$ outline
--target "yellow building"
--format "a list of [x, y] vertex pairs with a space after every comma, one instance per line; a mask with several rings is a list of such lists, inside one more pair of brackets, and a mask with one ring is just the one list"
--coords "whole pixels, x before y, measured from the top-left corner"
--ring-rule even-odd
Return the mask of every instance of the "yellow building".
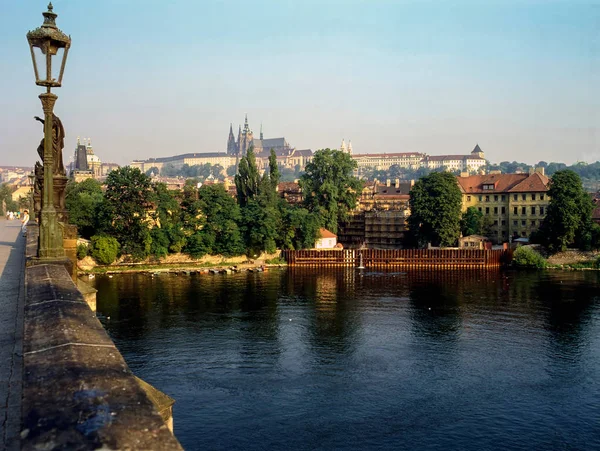
[[457, 178], [462, 194], [462, 207], [464, 212], [470, 207], [475, 207], [482, 213], [489, 227], [488, 236], [495, 242], [505, 242], [510, 237], [515, 238], [528, 237], [538, 229], [546, 215], [549, 199], [547, 195], [549, 180], [544, 174], [543, 167], [529, 173], [509, 174], [492, 173], [487, 175], [463, 176]]

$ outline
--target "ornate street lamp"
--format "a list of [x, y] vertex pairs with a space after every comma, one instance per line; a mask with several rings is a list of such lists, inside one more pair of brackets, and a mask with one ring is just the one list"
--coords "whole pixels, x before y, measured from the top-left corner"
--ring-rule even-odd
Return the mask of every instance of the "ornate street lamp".
[[[54, 106], [57, 96], [51, 92], [51, 87], [61, 87], [66, 60], [71, 43], [71, 38], [58, 29], [55, 23], [57, 15], [53, 11], [52, 3], [49, 3], [47, 12], [42, 13], [44, 17], [44, 22], [41, 27], [27, 33], [27, 38], [30, 48], [36, 81], [36, 85], [46, 87], [46, 92], [39, 95], [45, 116], [44, 120], [39, 119], [44, 125], [44, 139], [38, 150], [43, 160], [43, 191], [41, 215], [39, 253], [39, 258], [53, 258], [65, 256], [62, 241], [62, 233], [59, 227], [54, 202], [54, 176], [62, 166], [62, 148], [64, 137], [64, 130], [60, 121], [53, 113]], [[45, 66], [45, 70], [40, 78], [40, 72]]]

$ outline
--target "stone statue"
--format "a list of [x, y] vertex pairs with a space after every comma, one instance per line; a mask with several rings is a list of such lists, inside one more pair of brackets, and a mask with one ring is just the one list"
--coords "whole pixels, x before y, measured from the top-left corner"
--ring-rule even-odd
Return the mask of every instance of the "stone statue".
[[[66, 174], [65, 169], [63, 164], [62, 151], [64, 147], [64, 142], [65, 132], [61, 121], [57, 116], [53, 114], [52, 133], [52, 145], [53, 167], [53, 175], [65, 176]], [[37, 149], [39, 155], [43, 163], [44, 149], [44, 137], [40, 143]], [[44, 124], [45, 120], [35, 115], [35, 119]]]

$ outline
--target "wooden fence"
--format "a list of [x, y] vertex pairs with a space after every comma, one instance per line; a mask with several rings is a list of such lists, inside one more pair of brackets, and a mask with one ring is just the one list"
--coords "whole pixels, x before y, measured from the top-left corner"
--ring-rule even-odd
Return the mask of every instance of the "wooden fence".
[[391, 250], [369, 249], [344, 249], [340, 250], [288, 250], [281, 252], [289, 266], [333, 267], [337, 266], [375, 268], [395, 267], [443, 269], [476, 268], [498, 267], [509, 262], [511, 258], [511, 251], [503, 250], [438, 249], [409, 249]]

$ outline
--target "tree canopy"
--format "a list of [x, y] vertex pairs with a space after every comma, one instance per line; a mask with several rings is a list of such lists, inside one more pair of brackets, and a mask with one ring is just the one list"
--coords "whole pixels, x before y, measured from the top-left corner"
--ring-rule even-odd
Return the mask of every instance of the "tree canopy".
[[551, 252], [563, 251], [570, 245], [579, 244], [579, 238], [585, 236], [588, 230], [592, 228], [591, 219], [593, 208], [592, 200], [583, 188], [580, 177], [574, 172], [570, 170], [560, 170], [553, 175], [548, 192], [550, 199], [546, 216], [540, 228], [538, 236]]
[[470, 207], [462, 214], [461, 225], [461, 231], [463, 236], [476, 235], [481, 235], [483, 230], [484, 224], [484, 214], [475, 207]]
[[327, 149], [316, 151], [311, 162], [306, 165], [305, 172], [300, 178], [299, 182], [304, 198], [304, 205], [310, 212], [315, 213], [320, 217], [321, 225], [332, 232], [337, 233], [339, 223], [347, 220], [349, 211], [355, 207], [358, 199], [362, 192], [363, 184], [360, 180], [353, 176], [353, 172], [357, 167], [357, 163], [346, 153], [336, 150]]
[[423, 247], [430, 243], [435, 246], [452, 246], [456, 244], [460, 234], [461, 226], [461, 213], [462, 197], [455, 176], [446, 172], [433, 173], [417, 181], [411, 191], [409, 201], [411, 212], [408, 222], [413, 244], [419, 247]]
[[98, 220], [99, 211], [104, 199], [100, 181], [90, 178], [78, 183], [73, 181], [67, 183], [65, 198], [65, 205], [69, 213], [69, 223], [76, 225], [81, 236], [88, 239], [95, 233], [99, 225]]
[[123, 252], [129, 254], [138, 259], [146, 257], [150, 253], [151, 239], [147, 218], [147, 211], [151, 209], [154, 197], [150, 178], [136, 168], [125, 166], [110, 172], [107, 178], [103, 216], [104, 220], [103, 228], [105, 232], [110, 232], [117, 240], [121, 244]]

